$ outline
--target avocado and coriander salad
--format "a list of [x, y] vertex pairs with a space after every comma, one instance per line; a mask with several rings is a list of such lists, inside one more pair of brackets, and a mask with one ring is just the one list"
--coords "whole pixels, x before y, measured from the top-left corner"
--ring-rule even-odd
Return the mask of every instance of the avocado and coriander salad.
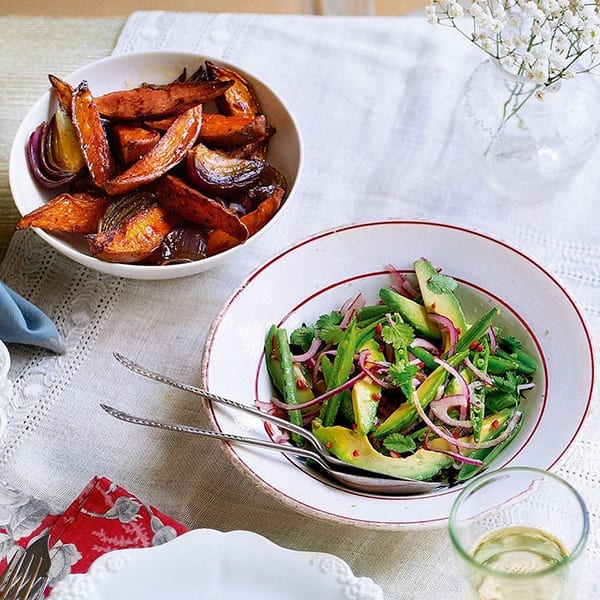
[[[313, 325], [305, 324], [290, 332], [273, 324], [264, 343], [267, 371], [277, 393], [267, 408], [312, 431], [329, 452], [350, 465], [364, 467], [387, 476], [454, 483], [465, 481], [482, 471], [515, 437], [523, 422], [522, 398], [534, 385], [532, 378], [538, 367], [536, 360], [522, 349], [520, 341], [494, 324], [499, 312], [497, 306], [470, 323], [455, 293], [459, 283], [425, 258], [414, 260], [414, 274], [405, 275], [389, 264], [390, 285], [379, 290], [378, 304], [368, 305], [362, 293], [347, 301], [343, 306], [319, 317]], [[278, 441], [304, 444], [300, 436], [278, 432]]]

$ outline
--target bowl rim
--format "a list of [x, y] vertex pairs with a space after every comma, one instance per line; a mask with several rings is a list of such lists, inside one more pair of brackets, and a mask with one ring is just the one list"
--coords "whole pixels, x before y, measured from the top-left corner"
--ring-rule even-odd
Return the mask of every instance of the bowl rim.
[[[278, 218], [285, 211], [296, 189], [303, 171], [304, 161], [304, 144], [298, 121], [278, 92], [261, 78], [247, 71], [242, 67], [221, 58], [202, 53], [174, 50], [157, 49], [110, 55], [88, 63], [69, 73], [63, 78], [68, 81], [74, 80], [90, 69], [116, 61], [139, 60], [146, 57], [150, 60], [159, 56], [172, 59], [174, 64], [178, 61], [196, 62], [201, 63], [208, 60], [232, 69], [255, 84], [266, 89], [290, 123], [293, 135], [296, 139], [298, 158], [293, 180], [286, 193], [285, 200], [275, 216], [245, 242], [210, 257], [188, 263], [157, 265], [118, 263], [107, 262], [80, 251], [59, 237], [39, 228], [32, 228], [36, 234], [57, 251], [77, 263], [105, 274], [133, 279], [154, 280], [171, 279], [195, 275], [212, 268], [240, 250], [253, 240], [258, 239]], [[10, 151], [8, 164], [9, 186], [14, 204], [21, 216], [29, 212], [24, 209], [17, 192], [19, 188], [17, 180], [22, 176], [22, 171], [16, 171], [16, 164], [23, 159], [24, 151], [23, 142], [30, 136], [32, 129], [25, 124], [47, 103], [57, 103], [51, 97], [52, 91], [50, 88], [35, 101], [21, 121], [14, 136]], [[27, 177], [32, 177], [28, 170]]]

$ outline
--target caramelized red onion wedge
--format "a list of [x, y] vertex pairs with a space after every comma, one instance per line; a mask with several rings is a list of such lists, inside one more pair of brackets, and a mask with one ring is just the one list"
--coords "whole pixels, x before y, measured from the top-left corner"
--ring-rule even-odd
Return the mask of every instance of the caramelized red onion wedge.
[[167, 234], [164, 239], [161, 246], [161, 257], [159, 261], [160, 265], [173, 264], [177, 264], [191, 262], [205, 258], [207, 254], [207, 235], [205, 229], [200, 227], [186, 226], [182, 226], [174, 229]]
[[447, 355], [450, 356], [454, 354], [460, 331], [455, 326], [451, 319], [442, 315], [435, 313], [428, 313], [427, 318], [434, 322], [440, 327], [440, 330], [448, 336], [448, 343]]
[[450, 426], [466, 428], [471, 428], [472, 424], [470, 420], [455, 419], [448, 414], [449, 409], [456, 407], [463, 409], [466, 409], [467, 405], [467, 398], [462, 394], [456, 394], [431, 401], [430, 406], [431, 410], [438, 419]]
[[198, 143], [187, 153], [186, 164], [186, 171], [190, 180], [197, 189], [204, 193], [227, 197], [238, 194], [258, 182], [265, 163], [259, 160], [232, 158], [225, 152], [220, 150], [212, 150], [203, 144]]
[[521, 411], [515, 411], [503, 432], [496, 438], [482, 442], [468, 442], [460, 439], [456, 439], [434, 423], [429, 417], [421, 405], [417, 393], [413, 392], [412, 397], [412, 401], [415, 408], [420, 417], [425, 423], [431, 431], [446, 441], [453, 446], [473, 450], [489, 448], [493, 447], [501, 443], [508, 438], [520, 420], [522, 415]]
[[67, 184], [73, 181], [79, 173], [67, 172], [54, 168], [47, 160], [46, 152], [47, 150], [48, 122], [42, 122], [32, 133], [28, 141], [26, 150], [27, 162], [34, 177], [38, 183], [47, 188], [56, 188]]

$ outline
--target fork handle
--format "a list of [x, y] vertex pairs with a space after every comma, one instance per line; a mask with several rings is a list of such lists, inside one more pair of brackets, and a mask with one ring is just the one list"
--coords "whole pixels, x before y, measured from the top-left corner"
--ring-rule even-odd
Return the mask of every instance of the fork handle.
[[99, 404], [110, 415], [120, 420], [134, 424], [140, 425], [172, 431], [194, 434], [210, 438], [256, 446], [280, 452], [313, 460], [327, 470], [328, 467], [324, 460], [315, 452], [306, 448], [296, 447], [285, 444], [280, 444], [266, 440], [241, 436], [217, 431], [203, 429], [191, 426], [163, 422], [135, 416], [105, 404]]
[[[240, 410], [258, 417], [268, 422], [275, 424], [282, 429], [298, 434], [305, 439], [321, 454], [326, 454], [326, 452], [317, 438], [309, 431], [297, 425], [276, 416], [261, 411], [249, 405], [247, 405], [219, 396], [201, 388], [177, 381], [165, 375], [150, 370], [145, 368], [117, 352], [112, 353], [119, 362], [132, 371], [138, 374], [148, 378], [194, 394], [208, 400]], [[328, 457], [323, 457], [325, 461]]]

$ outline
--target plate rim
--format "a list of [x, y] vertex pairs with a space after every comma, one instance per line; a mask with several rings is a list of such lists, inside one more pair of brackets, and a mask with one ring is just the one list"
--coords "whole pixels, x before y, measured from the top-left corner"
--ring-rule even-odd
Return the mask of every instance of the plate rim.
[[[210, 390], [208, 375], [211, 351], [217, 331], [227, 312], [247, 286], [272, 265], [297, 249], [338, 233], [355, 229], [394, 225], [405, 226], [415, 226], [448, 229], [482, 239], [517, 255], [528, 263], [550, 281], [568, 302], [576, 317], [586, 342], [585, 353], [589, 361], [589, 386], [586, 382], [587, 396], [581, 416], [567, 443], [545, 468], [549, 470], [559, 462], [575, 441], [588, 415], [595, 387], [595, 362], [591, 335], [582, 311], [577, 302], [559, 279], [545, 267], [516, 246], [492, 235], [475, 229], [453, 223], [423, 219], [402, 219], [392, 218], [351, 223], [325, 229], [292, 243], [266, 260], [245, 277], [236, 289], [229, 296], [222, 305], [214, 318], [208, 331], [202, 355], [200, 378], [201, 384], [205, 389]], [[433, 519], [402, 521], [378, 521], [342, 516], [311, 506], [307, 505], [265, 481], [246, 464], [228, 442], [224, 448], [226, 456], [246, 478], [269, 495], [307, 515], [330, 523], [334, 522], [343, 525], [352, 525], [370, 529], [419, 530], [443, 526], [447, 521], [447, 516]], [[206, 410], [213, 426], [220, 429], [213, 406], [207, 406]]]
[[[307, 568], [314, 569], [314, 575], [322, 582], [319, 587], [323, 592], [323, 586], [335, 586], [338, 591], [345, 589], [359, 590], [361, 594], [355, 597], [371, 600], [383, 600], [383, 589], [369, 576], [357, 575], [347, 561], [332, 553], [323, 551], [297, 549], [284, 546], [255, 531], [238, 529], [223, 531], [212, 528], [193, 528], [164, 543], [145, 547], [115, 549], [96, 558], [85, 573], [70, 573], [53, 588], [49, 598], [68, 600], [81, 591], [90, 596], [90, 600], [103, 598], [102, 586], [108, 577], [110, 586], [110, 578], [126, 576], [128, 567], [133, 564], [134, 569], [143, 561], [152, 566], [153, 561], [161, 560], [161, 565], [169, 564], [184, 551], [191, 561], [196, 554], [211, 551], [227, 556], [231, 549], [258, 548], [262, 551], [251, 556], [264, 565], [263, 557], [267, 556], [278, 561], [288, 568], [296, 566], [302, 574]], [[82, 585], [82, 580], [87, 580], [87, 585]]]

